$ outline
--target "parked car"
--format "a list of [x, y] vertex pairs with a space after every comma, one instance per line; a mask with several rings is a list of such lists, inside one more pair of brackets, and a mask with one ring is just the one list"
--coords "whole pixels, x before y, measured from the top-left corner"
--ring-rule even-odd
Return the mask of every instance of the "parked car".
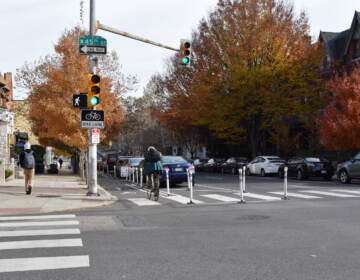
[[196, 171], [202, 171], [204, 170], [204, 166], [208, 161], [210, 159], [197, 159], [199, 160], [195, 160], [194, 163], [193, 162]]
[[102, 163], [105, 174], [106, 172], [107, 174], [109, 168], [110, 172], [113, 172], [114, 168], [115, 165], [119, 155], [119, 153], [107, 153], [103, 158], [103, 163]]
[[141, 157], [135, 157], [119, 156], [117, 161], [116, 164], [116, 176], [121, 178], [122, 177], [121, 174], [121, 168], [134, 168], [139, 167], [140, 162], [145, 158]]
[[285, 160], [284, 160], [277, 156], [258, 156], [249, 163], [247, 165], [246, 170], [248, 175], [260, 175], [263, 177], [267, 175], [274, 174], [278, 174], [279, 168], [279, 167], [285, 163]]
[[225, 159], [223, 158], [212, 158], [208, 160], [208, 162], [203, 165], [203, 170], [207, 172], [221, 172], [221, 169], [222, 165], [225, 161]]
[[[182, 183], [187, 182], [187, 169], [190, 168], [193, 178], [193, 183], [195, 186], [195, 169], [193, 165], [180, 156], [163, 156], [161, 160], [164, 170], [162, 173], [161, 180], [161, 186], [166, 186], [166, 173], [165, 169], [169, 169], [169, 183], [172, 184], [178, 184]], [[142, 160], [139, 165], [142, 169], [144, 165], [144, 160]], [[145, 181], [145, 174], [144, 176], [144, 183]]]
[[357, 153], [355, 156], [348, 161], [342, 163], [338, 165], [336, 173], [337, 177], [340, 181], [340, 182], [345, 184], [347, 183], [351, 183], [352, 178], [353, 179], [360, 179], [360, 153]]
[[280, 178], [284, 178], [284, 167], [287, 166], [288, 168], [288, 177], [295, 177], [299, 180], [303, 180], [309, 177], [322, 177], [326, 180], [331, 180], [334, 173], [334, 169], [330, 162], [324, 158], [314, 157], [293, 157], [288, 160], [286, 164], [280, 166], [278, 173]]
[[228, 159], [222, 165], [222, 173], [226, 173], [237, 174], [239, 168], [244, 168], [242, 167], [246, 166], [249, 161], [248, 158], [244, 157], [232, 157]]

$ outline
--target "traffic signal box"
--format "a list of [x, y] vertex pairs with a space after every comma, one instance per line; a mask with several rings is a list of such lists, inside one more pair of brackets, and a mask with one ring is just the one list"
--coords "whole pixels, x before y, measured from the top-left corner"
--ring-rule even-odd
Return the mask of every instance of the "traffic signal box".
[[96, 106], [100, 103], [100, 78], [98, 75], [94, 74], [88, 74], [88, 83], [87, 104], [89, 108], [92, 108]]
[[191, 53], [191, 44], [189, 40], [183, 39], [180, 42], [180, 54], [181, 64], [188, 67], [189, 65], [190, 67]]

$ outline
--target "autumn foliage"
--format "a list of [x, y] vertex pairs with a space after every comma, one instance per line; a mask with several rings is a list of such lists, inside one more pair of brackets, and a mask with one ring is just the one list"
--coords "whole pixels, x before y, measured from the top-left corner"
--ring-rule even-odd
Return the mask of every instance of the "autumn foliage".
[[[318, 76], [321, 54], [317, 47], [311, 44], [307, 19], [305, 13], [295, 16], [293, 6], [282, 1], [268, 0], [255, 0], [241, 1], [219, 0], [216, 8], [199, 25], [192, 37], [192, 47], [193, 57], [190, 68], [185, 68], [180, 65], [178, 55], [173, 56], [168, 65], [168, 69], [159, 84], [163, 87], [163, 97], [167, 98], [167, 106], [161, 112], [160, 119], [165, 126], [182, 127], [206, 126], [219, 138], [226, 139], [227, 142], [240, 145], [248, 142], [252, 155], [255, 156], [261, 147], [261, 141], [273, 142], [280, 149], [294, 148], [299, 129], [292, 127], [295, 119], [301, 127], [313, 126], [315, 113], [325, 104], [321, 96], [322, 88], [322, 81]], [[284, 131], [288, 140], [284, 144]]]
[[360, 148], [360, 67], [358, 66], [350, 73], [338, 74], [326, 84], [327, 88], [333, 95], [331, 102], [325, 109], [322, 118], [317, 121], [323, 144], [328, 147], [341, 150], [358, 149]]
[[[28, 101], [30, 106], [30, 110], [29, 117], [32, 122], [34, 133], [39, 137], [40, 143], [60, 148], [69, 147], [87, 148], [87, 129], [80, 129], [80, 112], [79, 108], [74, 108], [72, 104], [72, 95], [87, 91], [88, 58], [78, 54], [78, 38], [85, 34], [78, 27], [64, 33], [55, 46], [55, 55], [50, 55], [31, 64], [27, 63], [18, 71], [16, 78], [18, 86], [22, 87], [29, 91]], [[120, 104], [119, 92], [114, 93], [114, 82], [118, 82], [105, 75], [100, 72], [102, 78], [101, 85], [101, 102], [97, 109], [101, 109], [105, 111], [105, 128], [102, 132], [102, 140], [114, 138], [120, 130], [123, 117], [123, 113]], [[113, 65], [105, 64], [102, 65], [104, 73]], [[105, 58], [101, 61], [109, 62], [111, 60]]]

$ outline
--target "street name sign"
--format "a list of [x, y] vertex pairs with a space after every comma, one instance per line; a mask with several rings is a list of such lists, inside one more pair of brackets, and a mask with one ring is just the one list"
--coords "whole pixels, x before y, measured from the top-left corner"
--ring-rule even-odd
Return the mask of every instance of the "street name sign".
[[101, 55], [107, 53], [107, 43], [106, 39], [100, 36], [89, 35], [87, 36], [83, 36], [79, 38], [79, 53], [84, 55], [97, 54]]
[[80, 93], [82, 94], [74, 94], [73, 97], [73, 105], [74, 107], [83, 108], [87, 108], [87, 96], [88, 95]]
[[100, 110], [81, 110], [81, 128], [85, 128], [94, 129], [92, 128], [103, 129], [104, 127], [104, 111]]

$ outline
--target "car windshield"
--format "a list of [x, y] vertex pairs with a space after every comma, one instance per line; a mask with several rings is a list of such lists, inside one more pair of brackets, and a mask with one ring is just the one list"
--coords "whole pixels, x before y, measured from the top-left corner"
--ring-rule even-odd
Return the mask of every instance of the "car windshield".
[[183, 157], [179, 156], [163, 156], [161, 160], [162, 163], [165, 164], [176, 164], [187, 163], [187, 162]]
[[248, 159], [244, 157], [237, 157], [236, 160], [238, 162], [248, 162]]
[[136, 165], [140, 163], [140, 161], [144, 158], [133, 158], [129, 159], [129, 164], [135, 164]]
[[360, 160], [360, 153], [359, 153], [355, 155], [354, 159], [359, 160]]
[[115, 154], [109, 154], [108, 157], [109, 160], [116, 160], [117, 159], [117, 155]]
[[225, 160], [223, 159], [215, 159], [215, 162], [220, 163], [218, 162], [223, 162]]
[[230, 158], [226, 160], [226, 163], [231, 163], [235, 162], [235, 159], [234, 158]]
[[308, 162], [311, 162], [316, 163], [317, 162], [321, 162], [321, 160], [322, 159], [318, 158], [309, 157], [304, 159]]

